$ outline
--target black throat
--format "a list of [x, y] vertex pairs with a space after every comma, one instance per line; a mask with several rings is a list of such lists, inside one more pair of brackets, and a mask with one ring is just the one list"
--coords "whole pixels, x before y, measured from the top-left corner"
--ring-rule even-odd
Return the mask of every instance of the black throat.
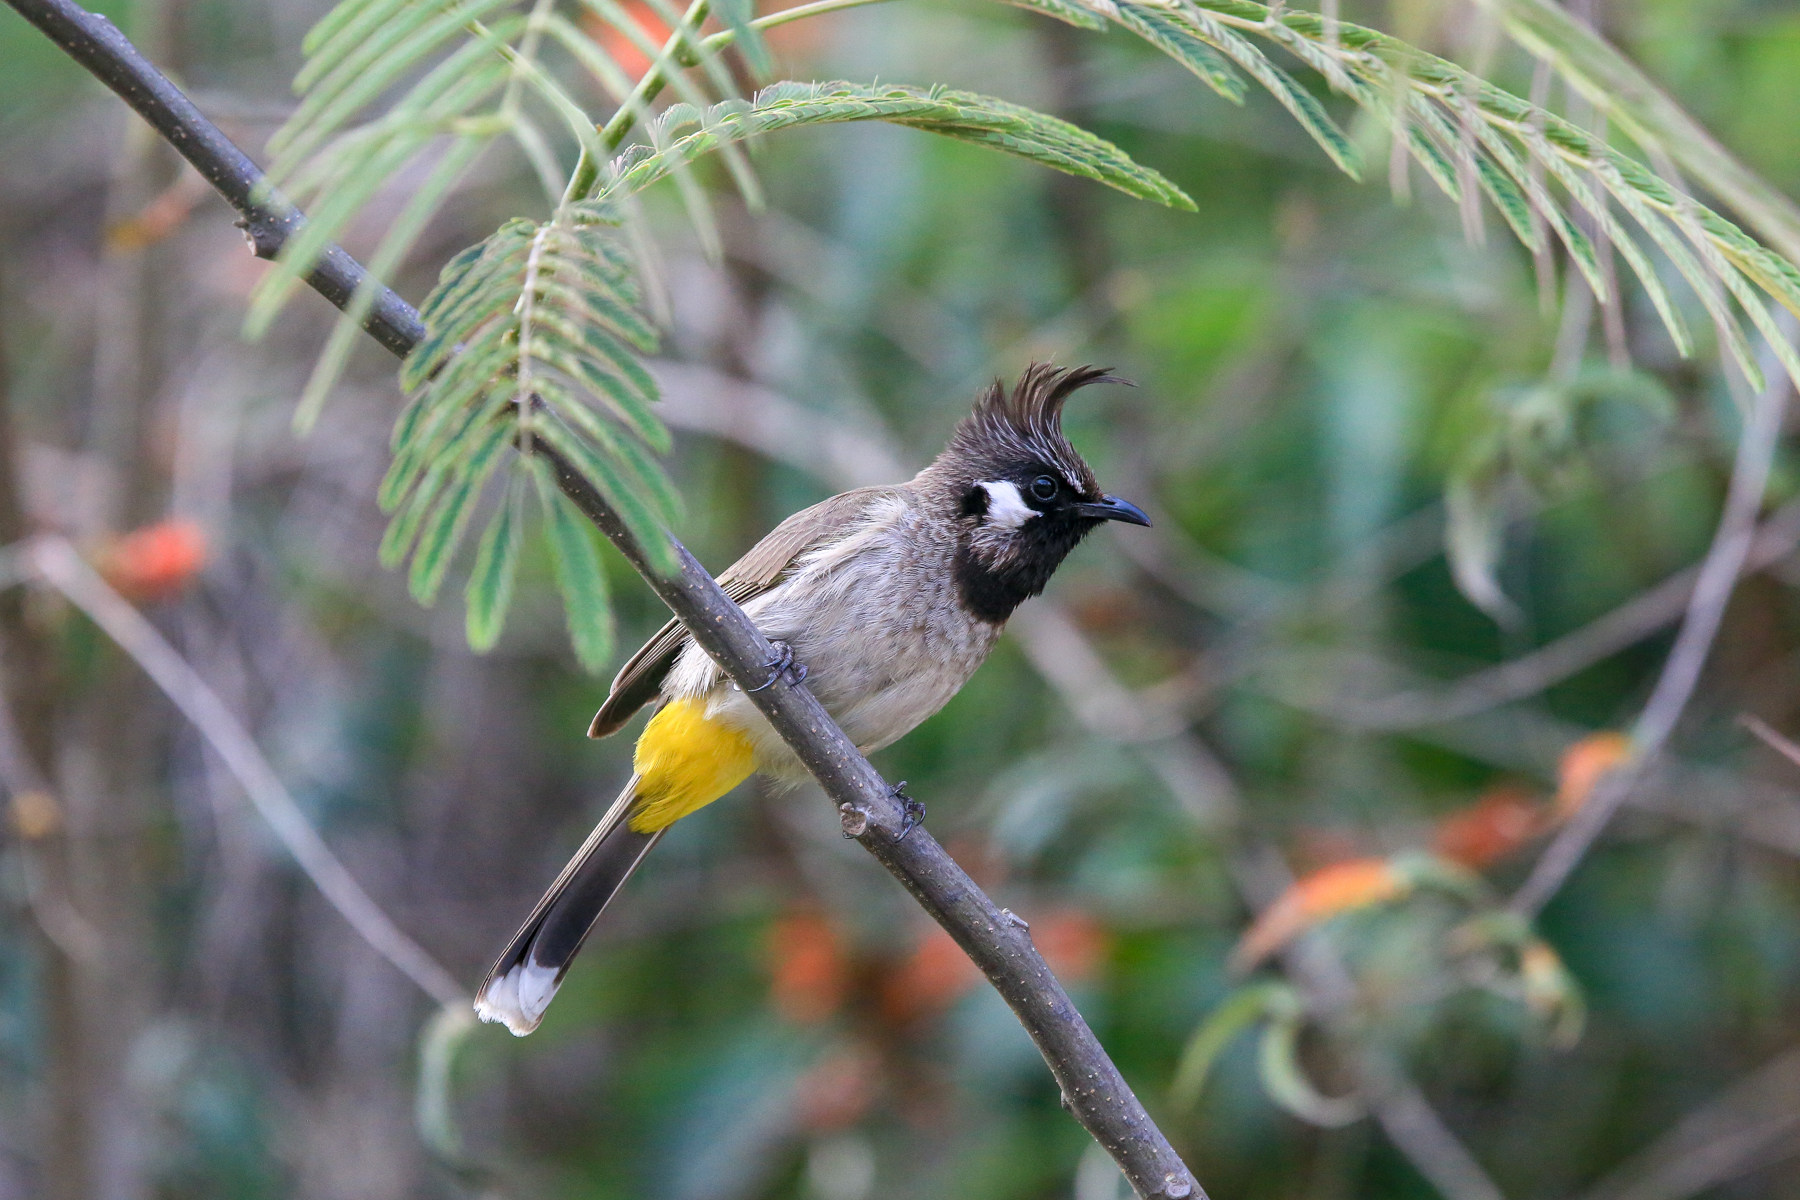
[[963, 534], [953, 562], [953, 576], [961, 606], [978, 620], [997, 625], [1005, 623], [1021, 602], [1041, 593], [1066, 555], [1099, 522], [1091, 519], [1048, 516], [1030, 522], [1008, 554], [997, 562], [989, 562], [972, 547], [969, 533]]

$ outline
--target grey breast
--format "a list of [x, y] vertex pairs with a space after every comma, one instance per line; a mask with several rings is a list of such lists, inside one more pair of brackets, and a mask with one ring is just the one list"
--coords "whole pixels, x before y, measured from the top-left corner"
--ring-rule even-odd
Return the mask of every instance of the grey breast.
[[[981, 664], [998, 636], [999, 627], [974, 620], [957, 602], [951, 570], [956, 534], [929, 520], [910, 495], [878, 502], [848, 535], [799, 558], [789, 579], [745, 607], [767, 636], [786, 641], [809, 670], [808, 685], [856, 744], [867, 752], [890, 744], [943, 707]], [[765, 771], [783, 776], [799, 766], [741, 693], [715, 692], [715, 712], [743, 723], [753, 734]]]

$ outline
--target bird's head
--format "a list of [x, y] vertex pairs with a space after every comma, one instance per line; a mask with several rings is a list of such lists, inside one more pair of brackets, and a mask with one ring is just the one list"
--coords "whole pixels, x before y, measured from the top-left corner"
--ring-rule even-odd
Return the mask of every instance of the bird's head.
[[1095, 367], [1060, 368], [1037, 363], [1027, 367], [1010, 393], [998, 380], [979, 397], [973, 410], [958, 426], [945, 450], [925, 473], [960, 530], [955, 572], [960, 601], [979, 619], [1002, 623], [1019, 603], [1041, 591], [1069, 551], [1090, 531], [1108, 520], [1149, 526], [1149, 518], [1135, 505], [1102, 492], [1091, 470], [1062, 433], [1061, 414], [1066, 399], [1079, 388], [1098, 382], [1127, 382]]

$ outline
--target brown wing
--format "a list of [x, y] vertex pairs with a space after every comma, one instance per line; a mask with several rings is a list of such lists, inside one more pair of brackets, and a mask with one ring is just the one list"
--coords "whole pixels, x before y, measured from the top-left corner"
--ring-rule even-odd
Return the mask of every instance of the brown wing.
[[[901, 491], [895, 486], [880, 486], [850, 490], [791, 515], [716, 578], [729, 597], [740, 605], [775, 586], [796, 558], [841, 534], [874, 499]], [[671, 619], [626, 663], [613, 682], [607, 698], [590, 725], [589, 738], [603, 738], [617, 731], [643, 706], [658, 696], [664, 678], [689, 639], [678, 619]]]

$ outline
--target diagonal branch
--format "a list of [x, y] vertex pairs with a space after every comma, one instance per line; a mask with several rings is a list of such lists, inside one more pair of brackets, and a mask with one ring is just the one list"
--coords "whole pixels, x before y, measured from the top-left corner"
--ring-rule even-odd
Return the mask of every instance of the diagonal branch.
[[[1701, 568], [1696, 566], [1681, 570], [1582, 627], [1521, 656], [1450, 681], [1374, 697], [1346, 697], [1341, 711], [1358, 729], [1389, 732], [1456, 721], [1534, 695], [1676, 622], [1689, 607]], [[1746, 574], [1768, 568], [1791, 555], [1800, 544], [1800, 502], [1789, 501], [1756, 528], [1742, 570]]]
[[[610, 506], [566, 464], [546, 454], [566, 494], [592, 519], [677, 614], [697, 642], [740, 684], [838, 805], [845, 828], [893, 874], [980, 968], [1025, 1027], [1061, 1087], [1064, 1104], [1117, 1163], [1140, 1197], [1204, 1200], [1204, 1192], [1129, 1087], [1034, 946], [1025, 923], [999, 909], [923, 829], [897, 841], [903, 815], [891, 789], [804, 686], [781, 681], [759, 691], [772, 656], [767, 640], [690, 554], [674, 539], [679, 569], [660, 577]], [[293, 206], [265, 199], [261, 172], [109, 23], [66, 0], [6, 0], [136, 109], [233, 204], [249, 224], [259, 256], [273, 257], [304, 218]], [[405, 356], [423, 332], [416, 313], [394, 293], [381, 288], [365, 328], [395, 354]], [[368, 276], [342, 249], [333, 246], [307, 282], [342, 309]]]
[[89, 617], [142, 668], [211, 745], [289, 853], [334, 908], [368, 944], [442, 1006], [467, 1002], [466, 993], [443, 966], [394, 924], [354, 878], [311, 825], [246, 730], [212, 688], [137, 610], [121, 597], [60, 537], [44, 536], [31, 545], [31, 559], [42, 577]]
[[[1511, 909], [1529, 918], [1539, 912], [1575, 869], [1666, 742], [1688, 704], [1718, 632], [1727, 605], [1748, 560], [1792, 385], [1786, 377], [1772, 373], [1747, 412], [1723, 512], [1708, 552], [1702, 562], [1682, 626], [1653, 691], [1632, 731], [1631, 761], [1602, 778], [1586, 802], [1548, 846], [1510, 902]], [[1791, 336], [1791, 326], [1784, 326], [1780, 336]]]

